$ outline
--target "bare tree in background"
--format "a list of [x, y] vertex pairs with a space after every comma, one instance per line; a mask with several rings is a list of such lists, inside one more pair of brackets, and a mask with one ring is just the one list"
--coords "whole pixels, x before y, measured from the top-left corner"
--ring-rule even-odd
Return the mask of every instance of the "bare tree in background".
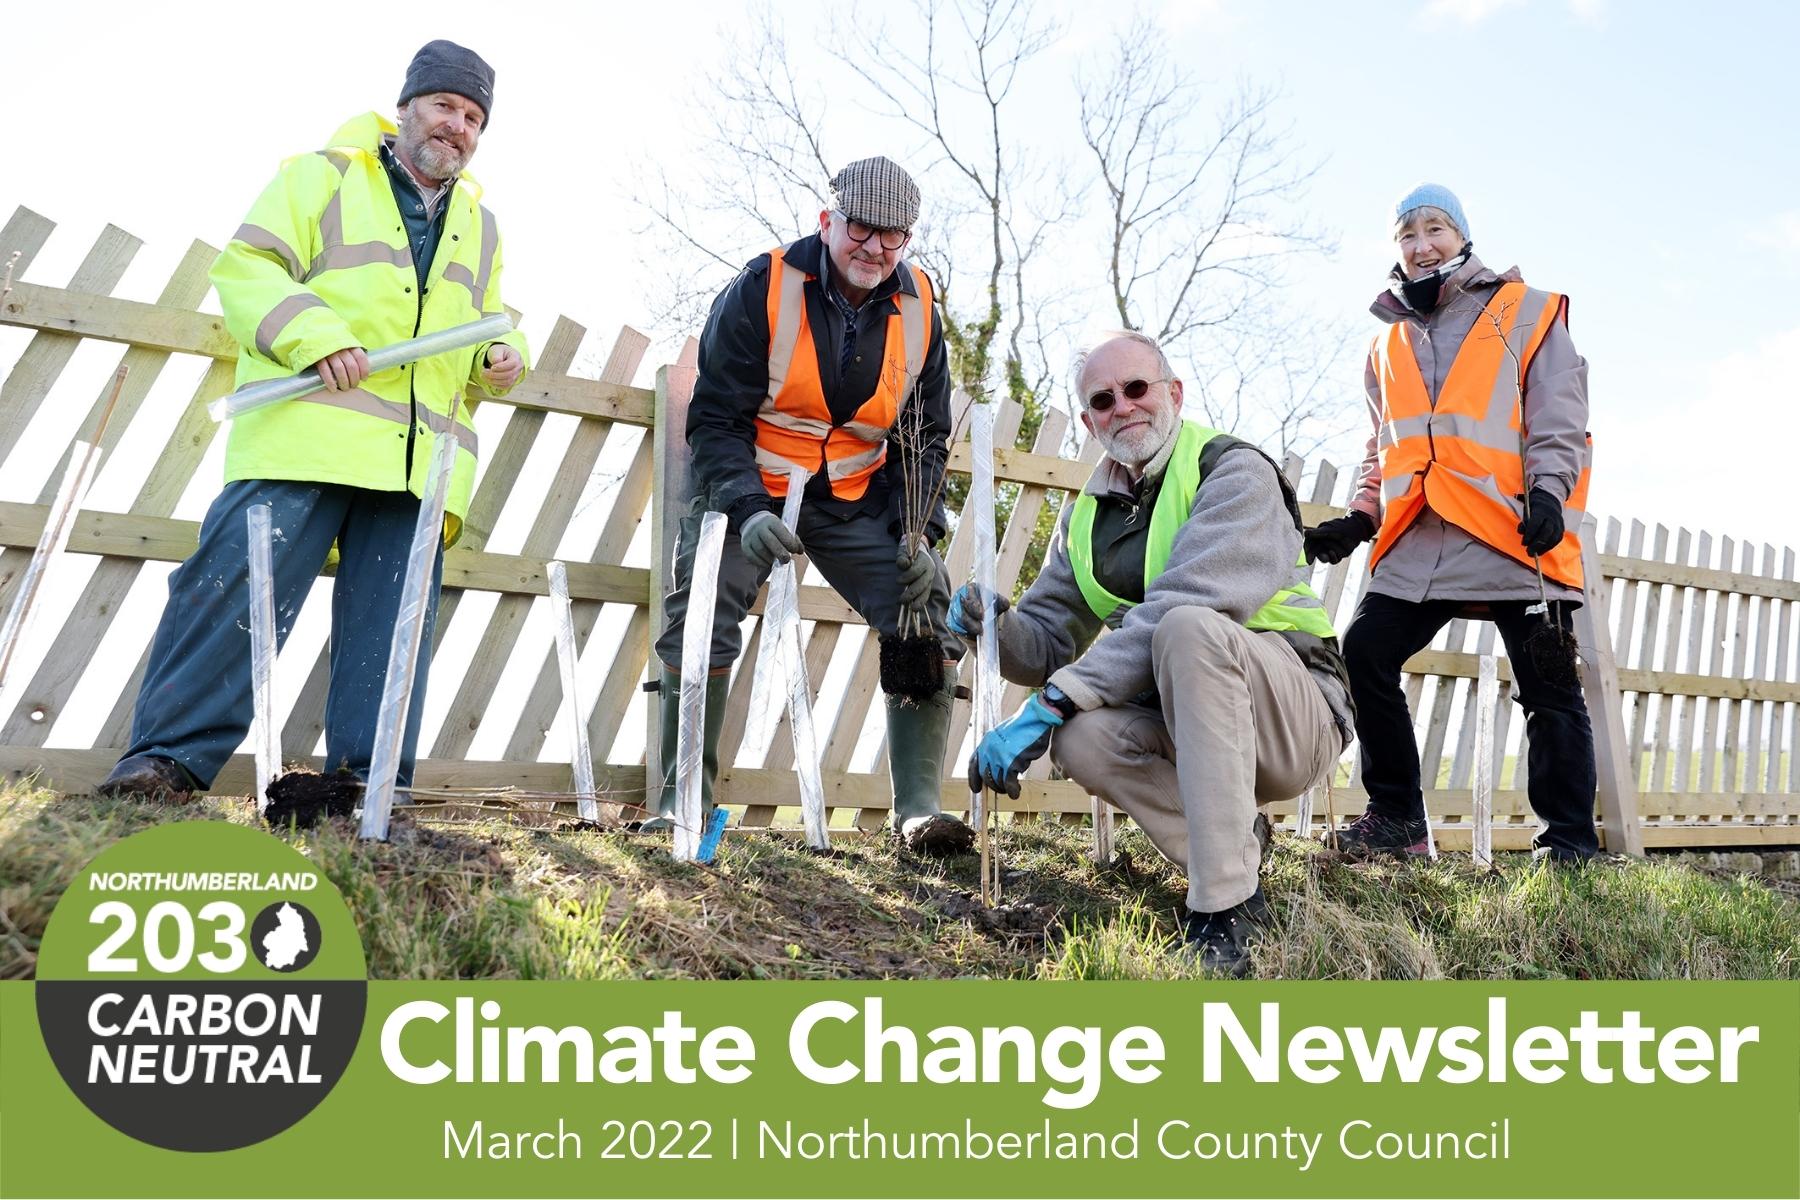
[[648, 218], [646, 229], [662, 260], [670, 264], [666, 293], [658, 298], [657, 323], [683, 331], [699, 331], [714, 296], [756, 251], [788, 241], [814, 227], [833, 168], [821, 138], [825, 123], [825, 96], [816, 79], [803, 80], [797, 73], [783, 31], [767, 10], [757, 13], [750, 32], [725, 51], [731, 69], [710, 72], [711, 101], [703, 107], [707, 125], [700, 134], [699, 173], [696, 179], [674, 186], [659, 163], [654, 170], [654, 181], [632, 196]]
[[[1074, 203], [1059, 168], [1035, 160], [1014, 124], [1018, 77], [1058, 36], [1054, 24], [1035, 18], [1025, 0], [917, 0], [904, 41], [885, 23], [835, 26], [817, 50], [795, 49], [769, 11], [759, 14], [749, 35], [726, 55], [731, 68], [713, 73], [702, 138], [704, 164], [694, 184], [677, 188], [663, 175], [636, 196], [661, 253], [699, 269], [673, 270], [660, 317], [686, 329], [699, 327], [712, 296], [761, 247], [787, 241], [813, 227], [841, 153], [824, 143], [832, 109], [852, 109], [913, 131], [929, 212], [908, 252], [934, 279], [955, 384], [978, 397], [1009, 396], [1030, 412], [1022, 438], [1034, 436], [1044, 403], [1064, 384], [1056, 357], [1071, 322], [1058, 319], [1056, 305], [1044, 303], [1032, 274], [1051, 237], [1073, 215]], [[828, 104], [822, 64], [841, 81]]]
[[1275, 300], [1293, 260], [1330, 252], [1331, 241], [1293, 214], [1317, 168], [1299, 160], [1288, 133], [1271, 121], [1276, 92], [1243, 86], [1225, 103], [1210, 131], [1198, 127], [1203, 92], [1192, 74], [1174, 62], [1156, 25], [1142, 18], [1117, 37], [1103, 72], [1078, 79], [1082, 134], [1108, 202], [1108, 297], [1122, 326], [1154, 335], [1173, 357], [1190, 364], [1205, 417], [1220, 428], [1278, 442], [1280, 451], [1308, 454], [1344, 431], [1355, 397], [1336, 382], [1347, 332], [1282, 315]]
[[1261, 321], [1218, 327], [1209, 334], [1210, 351], [1205, 358], [1193, 357], [1186, 402], [1212, 428], [1253, 432], [1257, 441], [1279, 462], [1292, 455], [1309, 461], [1333, 441], [1351, 431], [1362, 414], [1355, 395], [1346, 388], [1344, 357], [1353, 335], [1345, 329], [1306, 318], [1270, 316]]

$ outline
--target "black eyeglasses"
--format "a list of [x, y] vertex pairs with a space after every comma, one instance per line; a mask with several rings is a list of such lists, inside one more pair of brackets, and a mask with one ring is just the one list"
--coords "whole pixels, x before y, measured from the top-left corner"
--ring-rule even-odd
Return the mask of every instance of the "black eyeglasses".
[[[1171, 382], [1167, 379], [1148, 380], [1135, 379], [1125, 383], [1121, 389], [1124, 398], [1134, 402], [1143, 399], [1152, 385]], [[1110, 410], [1116, 402], [1117, 398], [1111, 389], [1103, 389], [1086, 398], [1086, 407], [1091, 411], [1103, 413]]]
[[846, 234], [850, 240], [860, 245], [866, 244], [872, 237], [877, 237], [882, 250], [893, 251], [903, 248], [910, 239], [911, 234], [909, 230], [895, 229], [877, 229], [846, 217], [842, 212], [836, 214], [844, 221]]

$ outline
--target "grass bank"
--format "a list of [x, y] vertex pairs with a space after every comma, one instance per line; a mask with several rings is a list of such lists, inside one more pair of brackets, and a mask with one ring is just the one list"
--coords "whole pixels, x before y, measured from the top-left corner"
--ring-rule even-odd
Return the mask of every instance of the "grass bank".
[[[522, 827], [502, 820], [426, 817], [399, 825], [390, 844], [361, 843], [346, 824], [278, 833], [317, 863], [350, 901], [374, 978], [943, 978], [967, 976], [1067, 979], [1180, 978], [1196, 973], [1175, 955], [1185, 884], [1135, 830], [1122, 834], [1114, 864], [1092, 863], [1086, 829], [1038, 824], [1014, 826], [1004, 837], [1004, 904], [990, 911], [977, 901], [974, 861], [920, 862], [883, 837], [839, 836], [830, 855], [813, 854], [791, 833], [731, 835], [710, 868], [673, 863], [664, 838]], [[1347, 865], [1297, 839], [1277, 837], [1264, 875], [1279, 927], [1258, 950], [1254, 973], [1261, 978], [1712, 978], [1800, 978], [1800, 889], [1667, 860], [1605, 862], [1583, 871], [1539, 869], [1524, 855], [1501, 855], [1498, 871], [1478, 872], [1464, 855], [1431, 864]], [[153, 823], [198, 819], [256, 822], [247, 800], [212, 797], [175, 809], [11, 787], [0, 793], [0, 978], [30, 978], [49, 912], [81, 866], [109, 844]]]

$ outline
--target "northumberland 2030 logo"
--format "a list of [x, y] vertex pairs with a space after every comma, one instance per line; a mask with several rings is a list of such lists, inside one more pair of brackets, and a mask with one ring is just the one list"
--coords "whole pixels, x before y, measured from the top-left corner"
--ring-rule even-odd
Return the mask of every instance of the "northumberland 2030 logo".
[[363, 1024], [367, 973], [357, 932], [341, 896], [311, 861], [281, 841], [249, 827], [197, 821], [158, 826], [112, 846], [81, 871], [55, 911], [44, 936], [35, 998], [47, 1050], [70, 1088], [103, 1121], [133, 1138], [171, 1150], [218, 1151], [252, 1145], [290, 1127], [320, 1103], [347, 1068]]

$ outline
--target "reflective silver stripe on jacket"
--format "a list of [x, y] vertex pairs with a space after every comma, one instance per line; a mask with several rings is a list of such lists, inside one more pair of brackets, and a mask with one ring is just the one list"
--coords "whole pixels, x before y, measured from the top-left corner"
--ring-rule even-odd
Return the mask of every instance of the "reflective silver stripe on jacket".
[[233, 239], [255, 249], [274, 253], [282, 260], [290, 278], [298, 282], [302, 277], [302, 269], [298, 255], [279, 237], [261, 226], [245, 223], [233, 234]]
[[[413, 406], [389, 400], [363, 389], [333, 392], [321, 390], [298, 398], [299, 402], [335, 407], [408, 426], [412, 424], [411, 408], [415, 408], [426, 427], [433, 432], [453, 436], [461, 448], [478, 456], [478, 437], [473, 429], [463, 425], [453, 417], [438, 413], [422, 405]], [[460, 405], [460, 393], [453, 399], [453, 404]]]
[[443, 281], [463, 286], [469, 293], [472, 307], [478, 311], [485, 311], [485, 298], [491, 279], [498, 244], [497, 223], [491, 212], [484, 206], [480, 206], [482, 243], [480, 248], [477, 270], [473, 272], [465, 265], [454, 261], [447, 264], [443, 272]]
[[319, 218], [319, 228], [323, 249], [305, 274], [305, 280], [310, 281], [327, 271], [380, 263], [410, 268], [414, 263], [408, 246], [395, 247], [382, 241], [346, 244], [342, 211], [342, 189], [333, 192]]
[[[784, 387], [798, 342], [800, 328], [804, 315], [804, 291], [805, 273], [776, 252], [771, 258], [781, 257], [777, 324], [771, 331], [768, 361], [768, 387], [761, 415], [773, 424], [803, 432], [809, 431], [777, 420], [774, 416], [783, 416], [775, 406], [775, 400]], [[829, 430], [829, 422], [811, 422], [822, 430]], [[823, 436], [823, 432], [815, 432], [813, 436]]]
[[922, 297], [918, 293], [918, 282], [909, 263], [902, 261], [897, 266], [897, 270], [905, 272], [914, 289], [910, 295], [903, 286], [895, 297], [899, 305], [905, 348], [906, 383], [897, 398], [896, 408], [902, 407], [910, 397], [923, 371], [928, 318]]
[[326, 307], [325, 301], [313, 293], [302, 293], [286, 297], [274, 306], [258, 325], [255, 335], [256, 350], [266, 358], [280, 362], [274, 351], [274, 343], [287, 326], [302, 312], [313, 307]]
[[880, 440], [866, 450], [847, 457], [832, 459], [828, 458], [826, 463], [828, 477], [833, 480], [847, 477], [882, 461], [886, 453], [886, 441]]

